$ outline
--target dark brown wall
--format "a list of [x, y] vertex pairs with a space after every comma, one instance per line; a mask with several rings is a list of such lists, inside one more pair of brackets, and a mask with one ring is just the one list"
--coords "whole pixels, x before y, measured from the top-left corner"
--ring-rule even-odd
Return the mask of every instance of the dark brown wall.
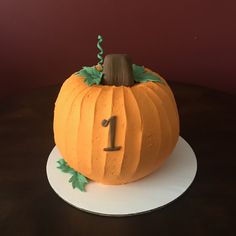
[[103, 46], [106, 53], [129, 53], [136, 64], [143, 64], [159, 72], [167, 79], [202, 85], [223, 90], [236, 91], [236, 68], [235, 64], [236, 48], [235, 11], [236, 5], [235, 1], [207, 0], [203, 1], [193, 0], [119, 0], [40, 0], [0, 0], [0, 64], [0, 75], [1, 82], [0, 97], [18, 92], [23, 89], [54, 84], [62, 81], [72, 73], [84, 65], [97, 64], [96, 51], [97, 34], [102, 34], [104, 38]]

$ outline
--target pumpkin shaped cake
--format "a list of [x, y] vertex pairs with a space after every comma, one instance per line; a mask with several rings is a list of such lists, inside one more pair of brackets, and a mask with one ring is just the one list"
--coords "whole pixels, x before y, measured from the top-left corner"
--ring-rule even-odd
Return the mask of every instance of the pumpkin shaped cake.
[[106, 55], [104, 61], [99, 53], [100, 62], [97, 66], [87, 67], [72, 75], [66, 80], [62, 86], [55, 104], [54, 119], [54, 130], [55, 142], [67, 166], [88, 179], [105, 184], [123, 184], [141, 179], [155, 171], [160, 167], [172, 152], [177, 142], [179, 135], [179, 120], [177, 108], [175, 100], [171, 90], [166, 81], [158, 74], [144, 67], [131, 64], [131, 60], [127, 55], [119, 54]]

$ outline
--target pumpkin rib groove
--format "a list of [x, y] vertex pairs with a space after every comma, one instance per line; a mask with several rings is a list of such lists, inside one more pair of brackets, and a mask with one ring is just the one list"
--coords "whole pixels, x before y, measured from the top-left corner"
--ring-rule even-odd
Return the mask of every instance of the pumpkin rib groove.
[[[159, 133], [158, 131], [159, 137], [159, 145], [157, 146], [158, 150], [156, 155], [157, 155], [156, 161], [158, 161], [159, 163], [158, 157], [159, 159], [161, 148], [163, 145], [163, 132], [160, 127], [162, 126], [162, 120], [160, 111], [159, 111], [157, 106], [153, 100], [152, 96], [155, 96], [155, 93], [151, 92], [150, 94], [149, 88], [147, 86], [143, 85], [142, 88], [144, 91], [146, 98], [151, 102], [155, 109], [156, 113], [155, 117], [159, 117], [154, 121], [158, 120], [159, 126], [158, 124]], [[148, 95], [153, 94], [150, 96]], [[154, 165], [156, 165], [155, 162]]]
[[172, 112], [171, 101], [169, 101], [169, 97], [165, 94], [167, 93], [163, 93], [163, 89], [159, 87], [155, 87], [156, 84], [154, 82], [154, 86], [151, 86], [147, 85], [147, 87], [151, 89], [156, 96], [158, 97], [162, 104], [162, 101], [165, 101], [165, 106], [162, 106], [163, 108], [164, 113], [168, 122], [170, 128], [170, 132], [171, 146], [175, 145], [174, 144], [174, 141], [175, 137], [173, 137], [174, 130], [173, 128], [174, 124], [173, 119], [175, 119], [175, 116], [174, 118], [172, 113], [171, 115], [170, 112], [171, 110]]
[[124, 141], [122, 147], [123, 145], [122, 150], [123, 148], [122, 160], [120, 166], [119, 177], [122, 177], [123, 171], [122, 171], [124, 167], [125, 157], [126, 144], [127, 136], [127, 129], [128, 123], [127, 110], [125, 104], [126, 101], [125, 96], [125, 88], [126, 87], [122, 86], [123, 101], [123, 105], [125, 120], [125, 124]]
[[[86, 85], [81, 83], [81, 77], [75, 76], [73, 75], [71, 76], [66, 80], [61, 89], [59, 93], [59, 94], [58, 99], [59, 98], [63, 97], [63, 100], [67, 99], [68, 97], [74, 89], [80, 90], [81, 91], [87, 87]], [[60, 94], [61, 93], [65, 96], [59, 96], [62, 94]]]
[[133, 118], [133, 114], [137, 114], [140, 112], [139, 109], [137, 102], [131, 89], [126, 87], [124, 87], [124, 106], [126, 117], [126, 124], [125, 141], [123, 159], [121, 171], [121, 178], [124, 179], [131, 179], [131, 178], [135, 173], [139, 162], [140, 148], [137, 149], [137, 147], [140, 147], [142, 132], [140, 131], [141, 123], [141, 118], [138, 114], [134, 117]]
[[[73, 99], [71, 103], [70, 109], [67, 116], [65, 123], [65, 128], [66, 131], [64, 135], [65, 151], [65, 158], [67, 161], [69, 166], [70, 166], [76, 169], [76, 166], [74, 166], [74, 162], [71, 159], [73, 156], [71, 152], [73, 152], [73, 150], [71, 150], [71, 133], [69, 132], [72, 128], [73, 122], [70, 122], [71, 119], [72, 121], [75, 114], [75, 110], [74, 107], [76, 103], [77, 101], [78, 103], [78, 98], [83, 92], [87, 90], [87, 88], [83, 88], [82, 90], [77, 90], [77, 94], [76, 95]], [[75, 153], [75, 159], [77, 159], [76, 156], [76, 150]], [[68, 146], [70, 146], [70, 148], [68, 151]], [[74, 132], [74, 131], [75, 130], [71, 131]]]
[[[74, 145], [74, 155], [71, 154], [71, 156], [73, 160], [70, 160], [71, 165], [77, 170], [78, 170], [78, 134], [79, 136], [78, 131], [80, 123], [81, 108], [82, 100], [82, 98], [91, 90], [87, 87], [84, 87], [84, 89], [80, 91], [77, 97], [76, 98], [76, 106], [78, 106], [78, 109], [75, 110], [71, 116], [72, 117], [71, 122], [72, 120], [71, 125], [74, 124], [76, 124], [74, 128], [75, 129], [71, 131], [74, 132], [75, 132], [73, 136], [70, 135], [71, 139], [74, 138], [74, 139], [75, 140], [71, 141], [71, 145], [75, 144]], [[70, 125], [70, 124], [71, 123], [67, 124]]]
[[[164, 107], [164, 111], [166, 115], [167, 119], [169, 123], [170, 131], [170, 138], [172, 146], [173, 148], [175, 141], [176, 143], [174, 135], [173, 137], [174, 132], [175, 120], [175, 114], [173, 112], [173, 107], [172, 102], [167, 94], [162, 92], [166, 91], [162, 89], [161, 92], [163, 94], [165, 94], [165, 98], [164, 98], [166, 103], [166, 107]], [[161, 99], [160, 94], [160, 93], [156, 95]]]
[[[145, 125], [143, 131], [144, 136], [143, 137], [141, 156], [140, 163], [136, 174], [138, 179], [152, 173], [155, 167], [154, 163], [156, 158], [157, 160], [157, 156], [153, 155], [153, 151], [155, 152], [156, 147], [160, 148], [160, 145], [162, 137], [162, 133], [154, 133], [159, 130], [157, 129], [160, 127], [160, 123], [157, 125], [153, 122], [152, 117], [157, 117], [155, 116], [160, 114], [159, 113], [155, 105], [151, 99], [150, 99], [145, 90], [145, 85], [140, 85], [137, 89], [142, 96], [143, 100], [145, 104], [143, 107], [143, 112]], [[159, 138], [159, 140], [156, 136], [158, 134]], [[147, 110], [148, 108], [149, 112], [147, 114]], [[156, 137], [154, 139], [153, 136], [154, 136]]]
[[[168, 109], [169, 112], [168, 117], [174, 122], [172, 123], [171, 121], [172, 128], [177, 126], [179, 125], [177, 109], [176, 103], [172, 101], [172, 100], [167, 91], [168, 87], [161, 87], [156, 85], [158, 85], [157, 83], [153, 83], [154, 86], [152, 86], [154, 90], [156, 90], [160, 93], [156, 93], [159, 95], [161, 92], [164, 97], [164, 101], [166, 102], [166, 106], [170, 107]], [[147, 86], [149, 86], [148, 84]]]
[[[67, 123], [71, 113], [71, 111], [75, 98], [79, 93], [76, 89], [76, 88], [72, 90], [73, 94], [74, 95], [70, 95], [72, 96], [66, 100], [65, 101], [63, 105], [63, 107], [68, 107], [67, 111], [63, 114], [65, 117], [63, 124], [64, 129], [62, 130], [61, 135], [61, 136], [63, 140], [61, 148], [63, 151], [64, 156], [65, 154], [64, 160], [65, 158], [68, 162], [66, 147], [67, 143], [66, 141], [66, 137]], [[68, 105], [64, 105], [68, 103], [70, 102], [70, 104]]]
[[121, 146], [120, 150], [113, 152], [107, 152], [106, 165], [106, 171], [104, 177], [107, 182], [107, 179], [110, 179], [110, 181], [114, 181], [114, 179], [119, 179], [120, 177], [122, 161], [124, 156], [124, 139], [126, 127], [126, 122], [127, 124], [126, 117], [124, 107], [124, 94], [122, 86], [118, 87], [113, 87], [113, 100], [112, 105], [113, 103], [112, 109], [111, 116], [116, 116], [116, 129], [115, 142], [115, 146]]
[[[68, 96], [72, 94], [76, 91], [76, 86], [71, 87], [71, 92], [70, 89], [68, 93], [66, 88], [64, 92], [62, 89], [63, 89], [64, 85], [63, 85], [60, 92], [58, 96], [57, 103], [56, 101], [54, 115], [56, 115], [59, 113], [61, 117], [60, 119], [55, 119], [55, 116], [54, 119], [55, 129], [59, 130], [63, 129], [61, 130], [65, 129], [65, 125], [63, 122], [65, 122], [65, 118], [63, 121], [62, 117], [66, 114], [62, 114], [63, 108], [67, 107], [64, 105], [67, 104], [69, 99], [71, 99], [72, 98]], [[57, 135], [55, 135], [56, 144], [61, 147], [61, 150], [60, 150], [63, 155], [66, 155], [62, 146], [64, 146], [63, 135], [64, 131], [62, 131], [61, 134]], [[70, 77], [69, 79], [67, 80], [71, 82], [72, 85], [72, 83]], [[60, 99], [62, 97], [64, 98], [61, 102]], [[65, 96], [65, 92], [66, 90], [67, 94]], [[55, 132], [56, 134], [58, 133], [56, 132]], [[60, 124], [61, 122], [61, 126]]]
[[[110, 153], [106, 152], [105, 151], [105, 156], [104, 158], [105, 162], [103, 166], [103, 179], [106, 180], [107, 171], [106, 171], [107, 169], [108, 161], [107, 161], [109, 157], [108, 154]], [[112, 93], [111, 91], [111, 100], [110, 98], [111, 103], [109, 115], [106, 119], [108, 119], [112, 116], [113, 108], [112, 110], [113, 105], [114, 93], [114, 86], [112, 86], [111, 89]], [[109, 143], [109, 135], [108, 133], [106, 144], [107, 146]]]
[[[71, 102], [71, 107], [69, 112], [68, 113], [67, 119], [65, 123], [65, 126], [67, 131], [70, 130], [70, 124], [74, 124], [72, 122], [68, 122], [70, 121], [68, 120], [73, 118], [72, 108], [76, 102], [78, 97], [81, 93], [83, 90], [81, 91], [77, 91], [77, 94], [74, 99], [72, 103]], [[68, 143], [72, 144], [66, 139], [68, 139], [68, 135], [66, 135], [64, 136], [65, 148], [65, 155], [64, 159], [66, 160], [68, 165], [72, 167], [74, 165], [71, 162], [71, 158], [72, 160], [73, 155], [67, 155], [68, 153]], [[70, 118], [69, 116], [70, 113]], [[69, 133], [68, 131], [67, 133]]]
[[124, 160], [124, 157], [125, 143], [127, 132], [127, 112], [125, 107], [124, 86], [122, 86], [118, 89], [123, 92], [121, 92], [122, 96], [121, 95], [122, 99], [122, 107], [121, 105], [123, 112], [124, 128], [120, 129], [124, 132], [123, 138], [124, 136], [122, 143], [117, 143], [118, 146], [121, 145], [121, 150], [118, 152], [120, 152], [121, 160], [119, 164], [119, 170], [116, 175], [120, 177], [121, 173]]
[[[139, 108], [137, 100], [134, 94], [132, 89], [133, 87], [129, 88], [127, 88], [127, 90], [129, 94], [130, 97], [132, 97], [132, 99], [134, 102], [136, 108], [138, 112], [135, 119], [139, 121], [140, 125], [140, 132], [139, 130], [138, 135], [139, 145], [136, 146], [140, 147], [136, 150], [138, 154], [135, 161], [134, 157], [129, 157], [132, 158], [132, 170], [131, 172], [129, 168], [130, 173], [129, 174], [129, 178], [127, 179], [132, 179], [136, 172], [140, 161], [141, 144], [142, 142], [142, 120], [140, 108]], [[132, 122], [133, 116], [134, 114], [131, 114], [132, 116], [130, 119], [130, 122]], [[126, 103], [127, 103], [126, 99], [125, 102]], [[124, 154], [125, 155], [126, 155], [125, 151]], [[128, 121], [128, 116], [127, 119]], [[130, 102], [130, 99], [129, 100]], [[127, 105], [126, 106], [127, 108]]]
[[[91, 127], [86, 127], [90, 129], [88, 129], [88, 133], [86, 133], [86, 138], [90, 137], [91, 141], [88, 143], [92, 146], [90, 147], [86, 147], [89, 149], [89, 153], [91, 153], [87, 156], [91, 159], [90, 160], [88, 164], [90, 165], [90, 170], [88, 174], [90, 174], [92, 173], [93, 165], [92, 161], [93, 159], [93, 142], [94, 128], [94, 124], [96, 113], [95, 115], [96, 104], [97, 100], [101, 93], [102, 88], [93, 87], [93, 89], [89, 90], [89, 92], [83, 96], [86, 98], [83, 102], [85, 107], [90, 107], [91, 108], [87, 111], [91, 114], [92, 118], [93, 116], [92, 121], [92, 125], [89, 126]], [[91, 95], [92, 99], [92, 101], [87, 99], [87, 96], [88, 94]], [[90, 122], [86, 120], [86, 125], [90, 123]], [[91, 104], [92, 104], [91, 107], [88, 105]], [[93, 95], [94, 93], [95, 95], [95, 96]], [[84, 113], [86, 113], [85, 111]], [[86, 159], [87, 161], [87, 158]]]
[[141, 141], [139, 147], [139, 157], [137, 166], [136, 166], [134, 174], [133, 173], [132, 178], [136, 179], [137, 172], [140, 167], [139, 168], [141, 161], [142, 155], [143, 139], [144, 127], [143, 122], [144, 122], [141, 109], [139, 102], [137, 98], [137, 94], [135, 93], [137, 93], [136, 89], [138, 86], [134, 87], [131, 87], [131, 90], [135, 100], [136, 101], [139, 112], [139, 116], [141, 121]]
[[93, 113], [94, 115], [93, 120], [92, 135], [92, 143], [91, 158], [91, 173], [96, 173], [96, 165], [94, 163], [95, 157], [93, 156], [97, 154], [95, 153], [94, 152], [94, 147], [93, 142], [95, 142], [94, 139], [95, 129], [96, 129], [95, 125], [96, 115], [96, 110], [98, 109], [96, 109], [99, 99], [100, 95], [101, 97], [102, 92], [102, 88], [97, 88], [100, 90], [98, 96], [97, 95], [94, 107], [94, 111]]
[[[172, 102], [175, 113], [175, 117], [179, 118], [178, 117], [178, 110], [177, 105], [175, 101], [174, 95], [169, 85], [167, 83], [166, 86], [166, 91], [168, 91], [168, 94]], [[179, 122], [178, 119], [177, 122]]]
[[84, 165], [80, 164], [83, 163], [85, 166], [87, 163], [86, 161], [82, 161], [82, 158], [84, 158], [84, 156], [80, 154], [80, 147], [83, 145], [80, 145], [80, 140], [81, 142], [80, 135], [81, 132], [80, 132], [82, 124], [82, 117], [84, 102], [86, 98], [87, 94], [93, 90], [93, 87], [87, 87], [82, 91], [85, 91], [81, 98], [80, 103], [80, 111], [79, 115], [78, 126], [76, 132], [76, 141], [77, 145], [76, 152], [76, 159], [77, 161], [75, 169], [78, 170]]
[[124, 107], [124, 94], [123, 87], [121, 86], [119, 87], [113, 87], [113, 100], [112, 105], [113, 103], [111, 116], [116, 116], [117, 118], [116, 127], [117, 125], [116, 130], [115, 145], [121, 147], [121, 149], [116, 152], [109, 152], [107, 153], [106, 166], [109, 166], [109, 172], [106, 173], [105, 177], [111, 179], [115, 177], [118, 178], [120, 177], [122, 162], [124, 155], [124, 138], [121, 139], [123, 140], [120, 140], [120, 136], [121, 137], [124, 137], [127, 124], [127, 122]]
[[[73, 79], [71, 78], [73, 77], [69, 77], [64, 83], [60, 90], [58, 95], [58, 99], [56, 100], [55, 105], [56, 106], [60, 105], [61, 101], [61, 100], [65, 100], [68, 96], [69, 95], [70, 95], [70, 92], [66, 91], [69, 89], [70, 86], [72, 91], [76, 88], [77, 85], [73, 84], [75, 83]], [[67, 96], [65, 97], [64, 97], [65, 95], [64, 94], [66, 93]], [[62, 93], [64, 96], [61, 96]]]
[[173, 98], [173, 94], [170, 89], [168, 85], [169, 84], [167, 84], [165, 89], [161, 90], [166, 94], [166, 97], [168, 97], [170, 101], [171, 102], [169, 102], [172, 107], [170, 110], [171, 110], [171, 111], [176, 113], [175, 116], [172, 117], [178, 117], [177, 108], [175, 100]]
[[103, 182], [105, 181], [104, 177], [106, 160], [107, 153], [102, 149], [107, 146], [109, 139], [109, 127], [102, 127], [101, 123], [103, 119], [107, 119], [109, 118], [111, 114], [112, 102], [112, 98], [113, 94], [112, 90], [105, 87], [101, 90], [100, 96], [97, 99], [97, 104], [96, 102], [95, 110], [99, 111], [96, 115], [96, 124], [95, 128], [97, 129], [96, 131], [96, 135], [95, 139], [97, 143], [95, 145], [95, 149], [92, 154], [94, 155], [93, 158], [94, 173], [90, 174], [90, 178], [94, 179], [95, 178], [97, 182]]
[[[163, 150], [170, 150], [172, 146], [172, 139], [171, 139], [172, 135], [173, 132], [171, 127], [171, 123], [168, 117], [168, 113], [166, 109], [166, 108], [161, 105], [162, 102], [160, 97], [159, 97], [157, 93], [156, 93], [150, 88], [146, 86], [145, 87], [146, 93], [153, 94], [150, 96], [148, 96], [152, 101], [156, 108], [159, 112], [160, 118], [161, 127], [166, 126], [166, 129], [163, 133], [162, 131], [161, 142], [162, 145], [160, 145], [159, 154], [160, 158], [159, 160], [161, 163], [163, 158], [164, 160], [168, 154], [169, 153], [163, 153]], [[171, 140], [171, 142], [168, 146], [164, 148], [163, 145], [165, 145], [169, 143], [169, 140]], [[168, 135], [166, 138], [165, 135], [168, 134]], [[157, 103], [159, 104], [156, 104]], [[158, 109], [159, 107], [159, 110]]]
[[124, 165], [125, 149], [126, 145], [127, 129], [128, 120], [127, 119], [127, 111], [125, 105], [125, 95], [124, 86], [121, 87], [122, 92], [123, 104], [122, 102], [123, 106], [124, 120], [125, 120], [124, 127], [124, 137], [123, 141], [121, 145], [122, 145], [122, 160], [120, 164], [119, 176], [121, 175], [123, 166]]

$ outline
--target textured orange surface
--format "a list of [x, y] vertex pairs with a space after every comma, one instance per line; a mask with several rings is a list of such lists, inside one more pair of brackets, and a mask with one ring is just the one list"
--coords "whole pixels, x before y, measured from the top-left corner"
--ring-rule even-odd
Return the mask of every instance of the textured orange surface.
[[[137, 180], [157, 170], [173, 150], [177, 142], [179, 134], [179, 120], [178, 113], [174, 97], [164, 78], [162, 83], [149, 82], [136, 84], [132, 87], [118, 86], [120, 87], [99, 85], [87, 86], [84, 82], [84, 78], [74, 74], [64, 82], [59, 94], [55, 105], [54, 120], [54, 130], [55, 142], [66, 162], [70, 166], [90, 179], [106, 184], [122, 184]], [[120, 150], [111, 152], [107, 152], [102, 149], [109, 146], [109, 127], [103, 127], [101, 123], [103, 119], [108, 119], [112, 116], [117, 116], [115, 143], [116, 146], [121, 146]]]

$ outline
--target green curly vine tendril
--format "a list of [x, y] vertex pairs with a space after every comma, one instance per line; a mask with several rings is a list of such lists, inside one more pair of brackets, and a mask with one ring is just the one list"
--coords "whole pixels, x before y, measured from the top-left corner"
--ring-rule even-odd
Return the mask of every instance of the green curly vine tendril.
[[97, 63], [102, 66], [104, 60], [102, 56], [104, 51], [103, 50], [100, 44], [102, 43], [103, 39], [101, 35], [98, 35], [98, 40], [97, 47], [99, 50], [100, 51], [97, 55], [97, 56], [100, 61]]

